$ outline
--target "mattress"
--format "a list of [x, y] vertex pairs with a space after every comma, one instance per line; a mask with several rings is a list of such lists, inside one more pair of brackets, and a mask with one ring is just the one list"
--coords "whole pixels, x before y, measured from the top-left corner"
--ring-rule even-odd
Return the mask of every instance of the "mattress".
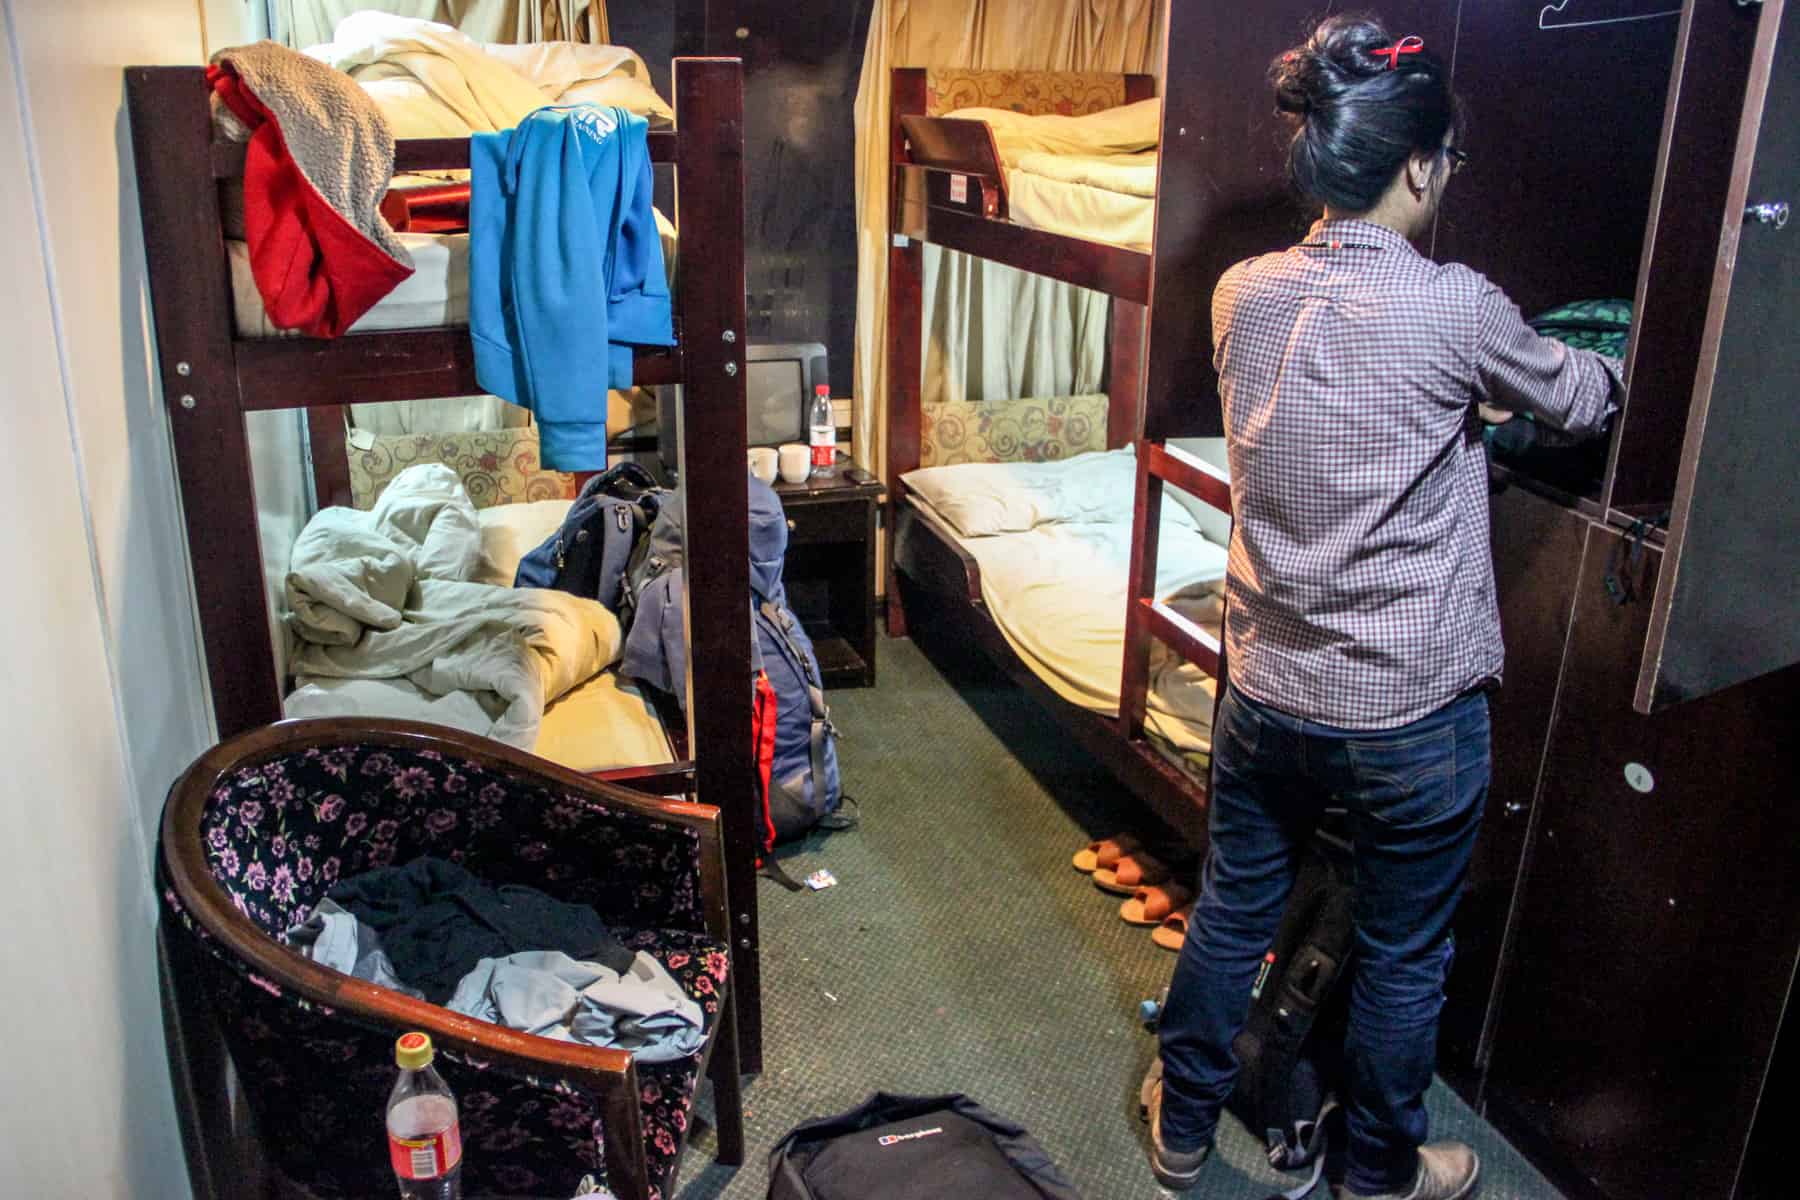
[[1007, 174], [1009, 218], [1018, 224], [1048, 232], [1148, 251], [1153, 240], [1157, 159], [1156, 150], [1120, 155], [1025, 154]]
[[[468, 325], [469, 234], [403, 233], [397, 235], [413, 257], [415, 271], [350, 327], [352, 333]], [[238, 336], [248, 338], [292, 335], [270, 323], [252, 274], [248, 247], [242, 240], [228, 239], [226, 243], [230, 267], [235, 325]], [[677, 240], [675, 227], [658, 211], [655, 215], [662, 242], [665, 264], [672, 286], [676, 267]]]
[[[673, 762], [672, 746], [652, 704], [640, 687], [608, 668], [548, 705], [533, 752], [551, 761], [582, 772]], [[361, 715], [416, 720], [467, 730], [489, 729], [494, 716], [467, 692], [435, 697], [403, 679], [319, 679], [305, 680], [283, 700], [285, 717]], [[478, 510], [482, 531], [482, 559], [474, 581], [509, 586], [520, 558], [560, 526], [570, 502], [553, 500], [496, 506]]]
[[[546, 708], [533, 752], [555, 763], [584, 772], [671, 762], [673, 758], [669, 740], [651, 704], [638, 687], [609, 670], [599, 673]], [[387, 717], [425, 722], [465, 730], [488, 729], [494, 717], [466, 692], [434, 697], [404, 679], [314, 679], [306, 681], [285, 697], [284, 717], [341, 717], [348, 711], [364, 717]]]
[[[1062, 522], [1041, 524], [1027, 531], [972, 537], [955, 535], [951, 523], [938, 521], [980, 565], [982, 600], [1011, 647], [1025, 665], [1064, 700], [1102, 715], [1117, 716], [1123, 660], [1124, 622], [1132, 528], [1130, 522]], [[1160, 530], [1156, 595], [1218, 637], [1227, 550], [1192, 528], [1165, 519]], [[1215, 681], [1159, 643], [1153, 642], [1146, 727], [1183, 756], [1209, 753]], [[936, 516], [929, 503], [913, 493], [908, 501]]]

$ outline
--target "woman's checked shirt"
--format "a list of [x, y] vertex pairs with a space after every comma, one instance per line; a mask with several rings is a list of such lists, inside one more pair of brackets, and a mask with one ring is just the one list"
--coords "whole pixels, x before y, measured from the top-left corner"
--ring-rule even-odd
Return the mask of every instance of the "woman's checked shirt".
[[1228, 441], [1235, 522], [1229, 556], [1227, 640], [1232, 684], [1254, 699], [1301, 717], [1344, 728], [1385, 729], [1408, 723], [1501, 676], [1503, 653], [1489, 543], [1487, 467], [1476, 409], [1479, 403], [1532, 414], [1549, 425], [1576, 433], [1598, 433], [1613, 410], [1619, 363], [1536, 335], [1500, 290], [1467, 266], [1434, 264], [1391, 229], [1360, 221], [1319, 221], [1301, 245], [1238, 264], [1223, 276], [1213, 297], [1213, 334]]

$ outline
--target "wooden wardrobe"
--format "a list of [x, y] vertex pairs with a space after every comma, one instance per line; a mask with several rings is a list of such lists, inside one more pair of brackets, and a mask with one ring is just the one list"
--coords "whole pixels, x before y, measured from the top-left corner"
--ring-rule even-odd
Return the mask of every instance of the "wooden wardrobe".
[[[1396, 35], [1416, 34], [1451, 63], [1468, 111], [1472, 168], [1451, 183], [1429, 253], [1484, 271], [1530, 314], [1576, 299], [1633, 298], [1636, 314], [1628, 357], [1629, 389], [1602, 466], [1573, 482], [1527, 469], [1493, 471], [1492, 529], [1507, 653], [1506, 682], [1494, 699], [1494, 779], [1445, 1010], [1440, 1071], [1573, 1196], [1773, 1196], [1773, 1103], [1791, 1077], [1790, 990], [1800, 943], [1800, 666], [1800, 340], [1792, 333], [1800, 269], [1800, 226], [1787, 220], [1800, 188], [1800, 1], [1775, 0], [1391, 0], [1378, 10]], [[1150, 320], [1157, 353], [1147, 367], [1150, 412], [1160, 389], [1176, 389], [1217, 411], [1207, 328], [1160, 329], [1159, 306], [1183, 288], [1209, 289], [1230, 261], [1294, 242], [1308, 220], [1285, 188], [1279, 125], [1263, 75], [1271, 57], [1308, 32], [1318, 4], [1273, 0], [1253, 6], [1207, 4], [1212, 19], [1180, 23], [1170, 59], [1205, 59], [1218, 74], [1204, 92], [1170, 89], [1164, 157], [1192, 174], [1196, 203], [1171, 242], [1159, 226]]]

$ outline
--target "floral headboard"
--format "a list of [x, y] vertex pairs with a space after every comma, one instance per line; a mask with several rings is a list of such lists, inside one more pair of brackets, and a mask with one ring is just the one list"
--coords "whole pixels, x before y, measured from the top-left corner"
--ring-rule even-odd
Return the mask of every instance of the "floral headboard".
[[538, 431], [533, 425], [492, 431], [421, 434], [375, 435], [364, 432], [354, 434], [348, 447], [353, 505], [368, 510], [393, 478], [408, 467], [420, 463], [442, 463], [457, 471], [475, 507], [553, 499], [572, 499], [578, 491], [574, 475], [548, 470], [540, 464]]
[[920, 466], [935, 466], [976, 462], [1034, 462], [1058, 460], [1089, 451], [1106, 449], [1108, 396], [1101, 394], [985, 402], [952, 401], [922, 405]]
[[969, 107], [1001, 108], [1032, 115], [1053, 114], [1083, 116], [1125, 104], [1125, 76], [1116, 73], [1028, 71], [1004, 71], [938, 67], [926, 69], [927, 101], [926, 114], [934, 116]]

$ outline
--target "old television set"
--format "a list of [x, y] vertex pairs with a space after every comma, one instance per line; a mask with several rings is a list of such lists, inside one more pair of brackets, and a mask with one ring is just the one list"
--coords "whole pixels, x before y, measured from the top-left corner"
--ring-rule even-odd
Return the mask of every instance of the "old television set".
[[[751, 343], [746, 348], [747, 443], [752, 446], [775, 446], [783, 443], [807, 441], [809, 409], [816, 385], [828, 383], [826, 347], [817, 343]], [[672, 387], [659, 388], [658, 419], [660, 456], [665, 465], [674, 468], [676, 455], [675, 430], [679, 412], [679, 389]]]

